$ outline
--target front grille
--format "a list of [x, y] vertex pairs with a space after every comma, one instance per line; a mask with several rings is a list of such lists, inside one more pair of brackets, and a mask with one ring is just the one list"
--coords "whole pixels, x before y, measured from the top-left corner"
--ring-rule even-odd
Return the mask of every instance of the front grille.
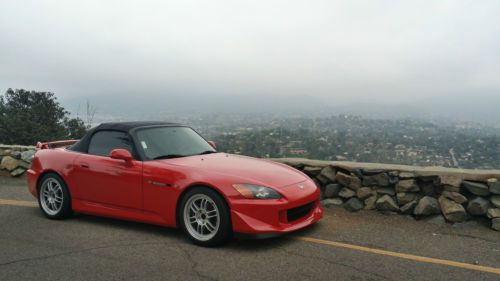
[[288, 222], [291, 222], [299, 219], [304, 217], [310, 213], [314, 206], [314, 202], [294, 208], [287, 210], [287, 218]]

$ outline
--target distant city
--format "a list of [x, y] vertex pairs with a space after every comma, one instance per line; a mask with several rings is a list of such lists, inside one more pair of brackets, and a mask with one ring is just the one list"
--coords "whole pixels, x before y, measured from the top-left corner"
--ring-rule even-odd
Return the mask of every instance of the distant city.
[[437, 122], [413, 120], [376, 120], [347, 115], [342, 115], [320, 118], [307, 118], [301, 117], [279, 118], [242, 116], [221, 114], [206, 116], [202, 118], [188, 118], [181, 121], [191, 125], [207, 138], [215, 140], [220, 151], [259, 157], [301, 157], [314, 159], [348, 161], [389, 163], [428, 166], [437, 166], [480, 169], [500, 169], [500, 129], [474, 123], [450, 123], [437, 125]]

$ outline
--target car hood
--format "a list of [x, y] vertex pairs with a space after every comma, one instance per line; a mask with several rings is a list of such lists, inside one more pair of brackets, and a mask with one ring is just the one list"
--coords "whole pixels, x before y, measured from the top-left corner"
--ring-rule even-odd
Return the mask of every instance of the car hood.
[[238, 179], [242, 183], [258, 184], [276, 188], [284, 187], [293, 184], [305, 181], [309, 178], [297, 170], [285, 165], [267, 160], [238, 155], [222, 153], [216, 153], [214, 154], [200, 155], [164, 160], [160, 160], [166, 164], [188, 167], [195, 170], [199, 173], [210, 175], [216, 174]]

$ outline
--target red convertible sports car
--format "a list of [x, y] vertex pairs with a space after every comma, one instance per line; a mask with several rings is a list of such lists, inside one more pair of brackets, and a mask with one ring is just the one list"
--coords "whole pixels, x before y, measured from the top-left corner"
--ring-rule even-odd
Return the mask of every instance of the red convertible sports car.
[[92, 129], [80, 141], [64, 141], [39, 143], [31, 168], [27, 173], [29, 190], [38, 200], [42, 212], [50, 219], [63, 219], [75, 212], [182, 228], [191, 240], [202, 246], [213, 246], [228, 240], [233, 233], [261, 237], [267, 237], [294, 231], [313, 224], [322, 217], [323, 212], [319, 204], [320, 193], [314, 182], [302, 173], [288, 166], [265, 160], [219, 152], [215, 151], [215, 143], [206, 140], [189, 127], [178, 124], [162, 122], [122, 122], [102, 124]]

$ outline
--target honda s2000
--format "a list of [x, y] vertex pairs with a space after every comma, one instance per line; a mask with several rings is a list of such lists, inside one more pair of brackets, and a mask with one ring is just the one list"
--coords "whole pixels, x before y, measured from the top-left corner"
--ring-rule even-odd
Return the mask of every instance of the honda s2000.
[[49, 219], [64, 219], [74, 212], [136, 221], [172, 227], [180, 227], [196, 245], [211, 246], [227, 241], [234, 233], [260, 237], [267, 237], [294, 231], [313, 224], [322, 217], [323, 212], [319, 204], [320, 193], [314, 182], [305, 175], [291, 167], [266, 160], [218, 152], [213, 142], [207, 141], [191, 128], [177, 124], [161, 122], [124, 122], [120, 123], [104, 123], [90, 130], [81, 140], [39, 143], [28, 176], [29, 191], [37, 198], [42, 211]]

